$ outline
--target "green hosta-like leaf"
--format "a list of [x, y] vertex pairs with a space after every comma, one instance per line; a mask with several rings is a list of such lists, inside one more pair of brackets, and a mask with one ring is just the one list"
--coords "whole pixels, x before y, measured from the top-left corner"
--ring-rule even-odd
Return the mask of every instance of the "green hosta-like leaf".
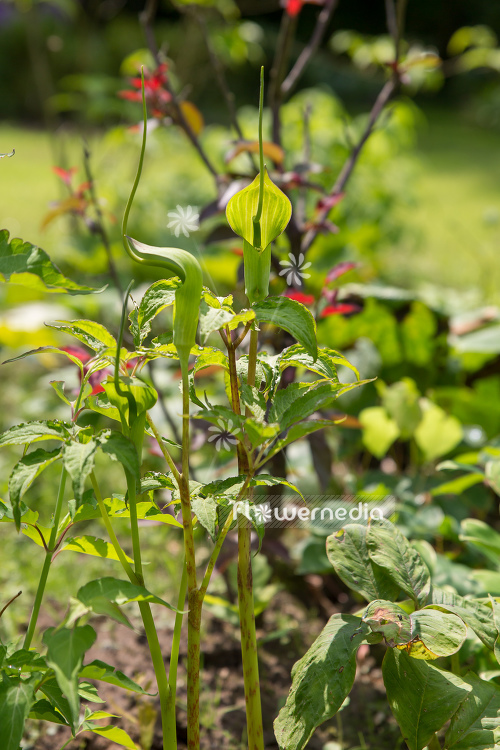
[[464, 598], [460, 596], [438, 588], [433, 586], [431, 600], [427, 607], [456, 614], [470, 627], [487, 647], [493, 650], [497, 636], [497, 631], [493, 621], [492, 612], [490, 608], [479, 602]]
[[201, 497], [199, 495], [192, 498], [191, 505], [192, 510], [197, 517], [199, 522], [207, 531], [212, 539], [213, 541], [216, 537], [217, 515], [217, 503], [212, 496]]
[[20, 743], [23, 735], [25, 722], [28, 717], [34, 698], [34, 678], [27, 681], [21, 680], [19, 676], [11, 677], [4, 676], [0, 684], [0, 747], [4, 750], [19, 750]]
[[335, 614], [330, 619], [320, 635], [302, 659], [295, 664], [292, 671], [292, 686], [285, 706], [274, 723], [275, 733], [280, 750], [303, 750], [317, 726], [333, 716], [338, 711], [351, 689], [354, 680], [356, 668], [356, 652], [369, 628], [357, 617], [345, 614]]
[[308, 354], [315, 360], [318, 355], [316, 335], [316, 324], [310, 311], [300, 303], [287, 297], [269, 297], [262, 302], [254, 304], [252, 308], [255, 313], [257, 323], [270, 323], [287, 331], [300, 343]]
[[177, 277], [173, 277], [168, 279], [162, 279], [155, 282], [148, 288], [137, 308], [132, 311], [129, 316], [131, 322], [130, 329], [134, 338], [134, 346], [140, 346], [151, 330], [151, 321], [165, 308], [174, 304], [176, 291], [181, 284], [181, 280]]
[[376, 599], [391, 600], [397, 598], [400, 588], [389, 576], [384, 568], [379, 567], [369, 558], [367, 543], [368, 528], [360, 524], [348, 524], [339, 532], [328, 537], [326, 544], [327, 555], [338, 576], [346, 585], [369, 601]]
[[422, 419], [415, 431], [414, 436], [417, 444], [423, 453], [426, 460], [431, 461], [445, 455], [458, 445], [462, 439], [463, 435], [462, 427], [460, 421], [455, 417], [447, 415], [445, 411], [438, 406], [426, 400], [422, 400], [425, 406]]
[[[290, 201], [280, 189], [274, 184], [265, 169], [264, 176], [263, 209], [260, 222], [261, 230], [261, 238], [257, 248], [264, 249], [284, 231], [290, 220], [292, 210]], [[254, 229], [253, 218], [257, 212], [259, 193], [260, 175], [258, 175], [252, 183], [232, 197], [228, 203], [226, 210], [228, 223], [236, 234], [254, 246]]]
[[80, 700], [78, 692], [78, 676], [82, 666], [84, 654], [93, 644], [96, 638], [96, 633], [90, 625], [80, 627], [55, 629], [51, 628], [47, 629], [43, 636], [43, 641], [47, 648], [47, 663], [54, 670], [58, 685], [68, 702], [71, 712], [71, 725], [74, 733], [77, 729], [79, 720]]
[[34, 442], [45, 440], [56, 440], [63, 441], [70, 437], [70, 433], [71, 425], [58, 420], [48, 420], [46, 421], [37, 421], [15, 425], [0, 435], [0, 447], [10, 445], [29, 445]]
[[77, 598], [85, 604], [91, 605], [93, 599], [100, 598], [104, 598], [119, 605], [121, 605], [131, 602], [148, 602], [162, 605], [173, 611], [177, 612], [177, 610], [165, 601], [157, 597], [141, 586], [132, 583], [128, 581], [124, 581], [111, 577], [106, 577], [90, 582], [78, 590]]
[[445, 737], [445, 749], [453, 748], [453, 750], [494, 750], [498, 747], [500, 735], [500, 689], [496, 684], [482, 680], [470, 671], [464, 678], [464, 682], [471, 686], [472, 690], [461, 704], [452, 718]]
[[49, 452], [42, 449], [36, 449], [23, 457], [15, 466], [9, 478], [9, 496], [17, 529], [19, 532], [21, 521], [21, 515], [20, 502], [22, 497], [36, 478], [46, 468], [59, 458], [61, 451], [58, 449]]
[[75, 321], [56, 321], [56, 323], [50, 325], [50, 327], [73, 336], [85, 344], [91, 349], [96, 352], [100, 352], [104, 349], [110, 349], [115, 353], [117, 344], [115, 339], [104, 326], [94, 321], [88, 320], [79, 320]]
[[[119, 559], [111, 543], [93, 536], [84, 535], [79, 537], [70, 538], [66, 539], [59, 551], [73, 551], [98, 557], [115, 560]], [[133, 562], [130, 557], [126, 556], [129, 562]]]
[[393, 713], [401, 729], [404, 738], [410, 750], [421, 750], [428, 744], [432, 737], [452, 716], [471, 691], [471, 687], [458, 676], [440, 669], [426, 661], [414, 659], [407, 654], [396, 649], [388, 649], [384, 658], [382, 668], [387, 697]]
[[100, 292], [105, 288], [97, 289], [75, 283], [63, 275], [59, 269], [54, 265], [45, 251], [38, 247], [15, 237], [9, 243], [9, 232], [5, 230], [0, 230], [0, 281], [12, 283], [38, 290], [54, 293], [85, 294]]
[[140, 467], [139, 458], [135, 447], [131, 440], [122, 434], [116, 431], [106, 431], [99, 434], [97, 438], [99, 447], [103, 453], [109, 456], [112, 460], [120, 462], [125, 470], [135, 477], [136, 481], [140, 482]]
[[430, 577], [429, 572], [416, 550], [412, 548], [407, 540], [396, 526], [387, 521], [377, 521], [370, 524], [367, 539], [367, 544], [371, 560], [376, 564], [385, 569], [392, 580], [406, 593], [412, 598], [417, 609], [426, 603], [430, 590]]
[[100, 660], [95, 660], [83, 666], [80, 672], [80, 678], [97, 680], [117, 686], [133, 692], [145, 695], [150, 695], [140, 685], [128, 677], [122, 672]]
[[63, 463], [65, 468], [72, 480], [74, 494], [77, 501], [81, 502], [87, 477], [89, 476], [93, 469], [97, 444], [95, 440], [90, 440], [86, 443], [71, 441], [65, 444], [63, 451]]
[[378, 458], [382, 458], [395, 440], [399, 437], [400, 433], [399, 429], [395, 420], [391, 419], [384, 408], [375, 406], [366, 408], [360, 412], [359, 419], [363, 428], [363, 442], [366, 447], [372, 454]]

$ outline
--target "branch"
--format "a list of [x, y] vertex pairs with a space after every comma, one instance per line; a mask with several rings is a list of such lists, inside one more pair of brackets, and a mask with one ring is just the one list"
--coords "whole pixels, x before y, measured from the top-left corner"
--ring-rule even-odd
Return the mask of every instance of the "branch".
[[[344, 164], [338, 177], [329, 195], [331, 197], [335, 196], [343, 192], [365, 144], [371, 134], [378, 119], [381, 113], [396, 89], [399, 81], [392, 77], [384, 86], [381, 90], [376, 100], [370, 113], [367, 125], [361, 137]], [[319, 231], [319, 227], [315, 227], [307, 232], [303, 239], [302, 246], [302, 252], [306, 252], [314, 241]], [[326, 208], [318, 216], [317, 222], [320, 226], [327, 218], [330, 208]]]
[[22, 594], [22, 591], [20, 591], [10, 599], [4, 606], [0, 611], [0, 618], [1, 618], [5, 611], [9, 606], [12, 603]]
[[[326, 0], [325, 4], [318, 15], [316, 25], [310, 40], [297, 59], [291, 70], [281, 85], [281, 94], [284, 97], [290, 94], [304, 70], [319, 47], [325, 35], [327, 27], [338, 5], [339, 0]], [[390, 3], [393, 0], [385, 0]]]
[[272, 112], [272, 140], [279, 145], [281, 144], [281, 128], [280, 117], [281, 95], [281, 85], [285, 75], [287, 62], [297, 23], [297, 16], [291, 17], [288, 13], [284, 12], [282, 16], [275, 56], [270, 73], [270, 81], [268, 97], [269, 105]]

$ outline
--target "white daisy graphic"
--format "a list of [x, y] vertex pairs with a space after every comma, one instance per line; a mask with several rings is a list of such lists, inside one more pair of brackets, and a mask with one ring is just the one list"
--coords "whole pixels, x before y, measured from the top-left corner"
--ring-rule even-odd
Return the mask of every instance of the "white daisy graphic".
[[267, 503], [258, 505], [254, 506], [254, 511], [255, 517], [257, 522], [264, 523], [264, 524], [268, 522], [272, 519], [272, 511], [271, 506]]
[[189, 205], [185, 208], [178, 204], [174, 210], [168, 212], [168, 216], [172, 219], [166, 226], [172, 230], [176, 237], [179, 237], [181, 232], [188, 238], [190, 233], [199, 230], [199, 214], [196, 209], [196, 208]]
[[216, 450], [220, 451], [221, 449], [230, 450], [232, 445], [233, 446], [237, 444], [237, 439], [230, 433], [233, 428], [233, 424], [230, 419], [227, 424], [221, 418], [217, 420], [217, 425], [213, 425], [208, 428], [208, 431], [214, 433], [208, 437], [208, 441], [214, 443]]
[[289, 260], [283, 260], [279, 262], [282, 269], [279, 273], [280, 276], [285, 276], [288, 286], [300, 285], [301, 279], [305, 279], [310, 278], [310, 274], [304, 271], [311, 266], [311, 262], [304, 263], [305, 257], [303, 253], [300, 253], [297, 259], [291, 252], [288, 255]]

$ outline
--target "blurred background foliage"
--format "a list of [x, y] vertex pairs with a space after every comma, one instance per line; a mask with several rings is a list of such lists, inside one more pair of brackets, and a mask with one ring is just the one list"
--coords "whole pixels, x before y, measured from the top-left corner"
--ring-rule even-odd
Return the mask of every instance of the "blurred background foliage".
[[[401, 86], [366, 143], [343, 197], [330, 214], [336, 225], [317, 237], [306, 257], [312, 263], [301, 290], [317, 317], [320, 344], [340, 349], [373, 383], [342, 398], [338, 408], [348, 418], [335, 432], [294, 445], [274, 471], [283, 471], [307, 494], [327, 492], [359, 499], [391, 495], [396, 499], [400, 523], [425, 558], [438, 585], [449, 586], [461, 594], [500, 595], [498, 494], [500, 490], [500, 264], [497, 257], [500, 238], [500, 5], [486, 0], [457, 0], [445, 3], [409, 0], [402, 51]], [[36, 346], [71, 343], [43, 324], [60, 318], [95, 318], [116, 332], [121, 302], [111, 274], [110, 259], [124, 288], [133, 274], [136, 300], [155, 276], [130, 265], [121, 247], [120, 221], [136, 168], [140, 137], [136, 73], [140, 63], [147, 65], [151, 103], [161, 111], [151, 118], [145, 172], [131, 216], [130, 234], [157, 245], [178, 244], [202, 257], [209, 285], [222, 296], [238, 285], [242, 304], [240, 246], [227, 232], [221, 194], [249, 171], [248, 153], [234, 153], [238, 141], [213, 64], [214, 56], [225, 75], [244, 139], [256, 139], [259, 66], [270, 70], [285, 13], [296, 26], [289, 60], [295, 61], [314, 32], [319, 3], [295, 1], [300, 17], [290, 15], [290, 0], [217, 0], [160, 2], [151, 27], [146, 22], [150, 5], [122, 0], [1, 1], [0, 12], [0, 153], [17, 152], [0, 161], [0, 227], [45, 249], [68, 277], [95, 287], [110, 284], [102, 294], [70, 297], [3, 283], [0, 288], [0, 343], [2, 360]], [[369, 112], [389, 73], [394, 54], [382, 0], [340, 0], [321, 45], [281, 110], [282, 156], [269, 157], [299, 212], [315, 219], [319, 199], [327, 193], [366, 127]], [[54, 377], [76, 388], [77, 370], [51, 354], [2, 367], [0, 426], [4, 429], [18, 421], [65, 415], [66, 408], [47, 385]], [[324, 538], [332, 529], [309, 528], [285, 538], [299, 576], [328, 573]], [[3, 527], [0, 532], [9, 553], [0, 572], [0, 585], [4, 600], [16, 592], [29, 569], [29, 543]], [[231, 469], [234, 456], [214, 453], [201, 426], [194, 434], [194, 467], [202, 479]], [[174, 424], [180, 409], [176, 365], [155, 367], [156, 382]], [[167, 213], [191, 205], [201, 212], [200, 230], [173, 240]], [[219, 176], [219, 186], [178, 124], [169, 91], [180, 101], [183, 114]], [[49, 516], [56, 479], [49, 470], [28, 503]], [[75, 588], [75, 568], [59, 566], [53, 593]], [[6, 495], [8, 474], [19, 452], [0, 452], [0, 490]], [[151, 28], [166, 68], [154, 78], [155, 63], [146, 42]], [[223, 398], [222, 388], [207, 372], [199, 386]], [[276, 262], [287, 259], [290, 247], [284, 235], [275, 245]], [[270, 291], [280, 295], [287, 286], [275, 267]], [[172, 423], [157, 409], [163, 432], [175, 439]], [[265, 139], [272, 140], [271, 112], [265, 110]], [[146, 467], [159, 471], [162, 461], [150, 453]], [[156, 545], [164, 532], [153, 527], [147, 540]], [[310, 188], [298, 188], [305, 162]], [[80, 566], [76, 586], [93, 575]], [[349, 265], [327, 282], [329, 272], [343, 262]], [[269, 346], [292, 343], [284, 338], [264, 341]], [[492, 536], [470, 521], [489, 523]], [[13, 607], [1, 625], [12, 628]], [[333, 297], [337, 309], [327, 312], [325, 301]], [[108, 474], [109, 493], [120, 478]], [[277, 571], [266, 571], [264, 586]]]

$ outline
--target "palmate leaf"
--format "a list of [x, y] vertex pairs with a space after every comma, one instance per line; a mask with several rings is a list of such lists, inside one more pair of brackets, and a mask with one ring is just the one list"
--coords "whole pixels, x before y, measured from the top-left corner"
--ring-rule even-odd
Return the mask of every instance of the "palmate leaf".
[[390, 578], [413, 600], [417, 609], [427, 602], [430, 590], [430, 574], [417, 551], [412, 547], [398, 528], [386, 520], [371, 522], [368, 530], [367, 543], [370, 559], [376, 564], [385, 569]]
[[316, 335], [316, 324], [310, 311], [302, 304], [287, 297], [269, 297], [261, 302], [255, 303], [252, 307], [255, 313], [255, 318], [258, 323], [270, 323], [287, 331], [300, 343], [308, 354], [315, 360], [318, 355]]
[[357, 592], [368, 601], [380, 599], [391, 600], [397, 598], [400, 588], [390, 577], [385, 570], [372, 561], [368, 554], [367, 538], [368, 528], [360, 524], [348, 524], [339, 532], [328, 537], [326, 544], [327, 556], [340, 579], [351, 589]]
[[500, 687], [493, 683], [482, 680], [470, 671], [464, 678], [464, 682], [471, 686], [472, 690], [453, 716], [445, 737], [445, 749], [462, 750], [496, 750], [499, 744], [500, 722]]
[[333, 716], [338, 711], [351, 689], [355, 675], [357, 650], [368, 630], [368, 626], [363, 623], [360, 618], [346, 614], [336, 614], [331, 617], [326, 626], [303, 658], [296, 663], [292, 670], [292, 685], [286, 704], [273, 725], [280, 750], [302, 750], [307, 744], [316, 727]]
[[382, 667], [384, 681], [390, 706], [410, 750], [421, 750], [428, 744], [432, 737], [452, 716], [471, 691], [471, 686], [459, 677], [449, 672], [442, 670], [426, 661], [414, 659], [403, 651], [389, 648], [385, 655]]
[[61, 271], [54, 265], [45, 251], [31, 243], [15, 238], [9, 241], [9, 231], [0, 229], [0, 281], [2, 281], [52, 293], [86, 294], [101, 292], [105, 287], [97, 289], [75, 283], [63, 275]]

